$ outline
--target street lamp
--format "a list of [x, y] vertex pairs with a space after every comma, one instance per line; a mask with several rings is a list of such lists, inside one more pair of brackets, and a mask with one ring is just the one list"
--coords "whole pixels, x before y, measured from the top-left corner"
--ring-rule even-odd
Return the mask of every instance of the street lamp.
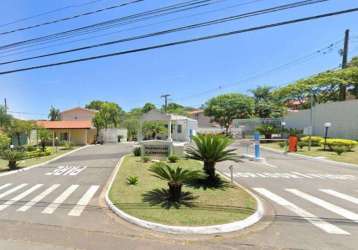
[[55, 142], [56, 154], [58, 151], [58, 137], [55, 137]]
[[11, 151], [12, 150], [13, 150], [15, 146], [12, 144], [10, 146]]
[[324, 147], [324, 151], [326, 151], [326, 143], [328, 135], [328, 129], [332, 126], [331, 122], [326, 122], [325, 124], [324, 122], [325, 133], [324, 140], [325, 138]]

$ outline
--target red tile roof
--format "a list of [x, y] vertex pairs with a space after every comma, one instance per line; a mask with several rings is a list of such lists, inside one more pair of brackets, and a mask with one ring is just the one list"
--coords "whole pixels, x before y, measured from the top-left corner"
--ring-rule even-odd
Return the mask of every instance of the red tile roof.
[[48, 129], [85, 129], [92, 128], [92, 124], [91, 121], [36, 121], [37, 125]]

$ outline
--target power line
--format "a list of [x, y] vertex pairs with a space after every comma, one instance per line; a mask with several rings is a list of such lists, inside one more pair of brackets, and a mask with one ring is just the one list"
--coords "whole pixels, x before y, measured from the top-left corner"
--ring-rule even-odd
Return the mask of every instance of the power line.
[[328, 1], [326, 0], [317, 0], [313, 2], [302, 1], [291, 4], [282, 5], [270, 8], [245, 13], [241, 14], [208, 21], [194, 24], [156, 32], [137, 36], [129, 37], [122, 39], [93, 45], [76, 48], [52, 53], [35, 56], [19, 59], [4, 62], [0, 62], [0, 65], [8, 64], [30, 60], [36, 59], [58, 55], [63, 54], [79, 51], [91, 49], [125, 42], [147, 38], [155, 36], [165, 35], [166, 34], [188, 30], [198, 28], [219, 24], [226, 22], [233, 21], [240, 19], [266, 14], [285, 10], [304, 6], [318, 3], [319, 2]]
[[218, 1], [225, 1], [223, 0], [192, 0], [177, 4], [169, 5], [165, 7], [155, 9], [131, 15], [113, 19], [106, 21], [73, 29], [44, 36], [30, 39], [18, 42], [8, 44], [0, 46], [0, 50], [9, 49], [26, 45], [35, 43], [46, 42], [54, 40], [65, 39], [72, 36], [81, 35], [96, 32], [115, 27], [116, 26], [146, 20], [146, 19], [188, 10], [205, 6], [215, 3]]
[[146, 47], [135, 49], [117, 52], [95, 56], [65, 61], [54, 63], [22, 68], [0, 72], [0, 75], [8, 74], [18, 72], [50, 67], [81, 62], [95, 60], [103, 58], [118, 56], [128, 54], [135, 53], [168, 47], [196, 42], [234, 35], [260, 30], [297, 23], [329, 17], [345, 14], [356, 12], [358, 11], [358, 8], [353, 8], [340, 11], [333, 12], [312, 16], [301, 18], [280, 22], [259, 26], [222, 33], [206, 36], [185, 40], [178, 41]]
[[80, 7], [96, 3], [104, 0], [93, 0], [95, 1], [90, 1], [82, 4], [72, 5], [67, 6], [44, 12], [31, 16], [15, 20], [16, 21], [7, 22], [9, 23], [0, 24], [0, 27], [3, 27], [11, 25], [17, 23], [33, 19], [38, 17], [43, 16], [57, 12], [67, 9]]
[[71, 16], [53, 20], [25, 27], [15, 29], [7, 31], [1, 32], [0, 31], [0, 35], [4, 35], [27, 30], [40, 27], [49, 25], [66, 21], [79, 18], [85, 16], [89, 16], [95, 14], [96, 14], [110, 10], [112, 10], [129, 5], [134, 4], [145, 1], [143, 0], [133, 0], [133, 1], [120, 4], [114, 5], [108, 7], [95, 10]]
[[154, 23], [138, 26], [114, 32], [106, 33], [101, 35], [93, 36], [81, 39], [74, 40], [64, 43], [56, 44], [49, 46], [42, 47], [35, 49], [25, 50], [17, 52], [4, 54], [4, 52], [2, 52], [3, 56], [0, 56], [0, 58], [2, 58], [25, 53], [56, 47], [59, 45], [63, 45], [84, 41], [95, 38], [111, 35], [120, 33], [125, 31], [129, 31], [161, 24], [170, 22], [182, 19], [185, 19], [210, 13], [221, 11], [225, 10], [254, 3], [259, 2], [264, 0], [252, 0], [250, 1], [245, 2], [238, 4], [236, 4], [217, 9], [193, 14], [189, 15], [182, 16]]

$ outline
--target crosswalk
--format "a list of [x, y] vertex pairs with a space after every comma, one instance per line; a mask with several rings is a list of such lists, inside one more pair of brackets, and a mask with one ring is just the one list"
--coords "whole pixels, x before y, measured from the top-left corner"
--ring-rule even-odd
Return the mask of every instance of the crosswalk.
[[[76, 217], [80, 216], [96, 194], [100, 186], [98, 185], [91, 185], [84, 190], [80, 185], [73, 185], [67, 186], [59, 184], [53, 184], [49, 186], [42, 184], [27, 184], [29, 183], [17, 184], [8, 183], [0, 185], [0, 216], [3, 211], [14, 210], [17, 212], [26, 212], [37, 207], [41, 208], [41, 214], [50, 215], [59, 210], [58, 207], [65, 206], [71, 209], [66, 215]], [[78, 202], [72, 202], [75, 198]], [[71, 202], [67, 202], [70, 200], [71, 198]]]
[[[344, 235], [351, 235], [351, 232], [345, 228], [340, 228], [340, 226], [326, 218], [321, 218], [323, 217], [316, 213], [322, 209], [336, 215], [343, 219], [347, 220], [352, 225], [358, 226], [358, 207], [353, 206], [351, 204], [358, 204], [358, 199], [350, 194], [340, 192], [330, 189], [317, 189], [318, 193], [313, 191], [307, 192], [292, 188], [287, 188], [273, 192], [265, 188], [257, 187], [253, 188], [257, 193], [280, 206], [293, 213], [312, 224], [314, 226], [329, 234]], [[342, 202], [349, 202], [345, 204], [351, 208], [341, 207]], [[331, 202], [332, 198], [341, 205], [336, 205]], [[312, 210], [312, 205], [314, 206], [315, 214], [309, 210]], [[307, 204], [307, 208], [302, 208], [303, 204]], [[301, 207], [294, 203], [301, 203]], [[351, 211], [353, 207], [356, 211]], [[315, 196], [311, 193], [317, 194]], [[330, 201], [326, 200], [330, 198]]]

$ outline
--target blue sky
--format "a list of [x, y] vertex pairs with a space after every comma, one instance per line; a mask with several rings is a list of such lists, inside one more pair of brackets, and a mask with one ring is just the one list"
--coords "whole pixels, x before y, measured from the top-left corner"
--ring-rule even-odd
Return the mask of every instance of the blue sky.
[[[316, 50], [343, 39], [344, 30], [348, 28], [351, 32], [350, 57], [358, 54], [358, 24], [358, 13], [345, 15], [249, 33], [213, 40], [87, 62], [0, 76], [0, 100], [6, 97], [11, 111], [31, 113], [32, 114], [15, 114], [19, 118], [34, 119], [46, 118], [50, 105], [63, 109], [84, 105], [94, 99], [106, 100], [116, 102], [125, 110], [140, 106], [147, 102], [152, 102], [158, 105], [162, 103], [161, 94], [172, 94], [171, 99], [184, 105], [198, 107], [212, 96], [229, 92], [247, 93], [248, 90], [260, 85], [279, 86], [316, 73], [339, 66], [341, 58], [338, 52], [343, 43], [338, 43], [334, 48], [281, 68], [270, 72], [274, 68], [310, 54]], [[71, 43], [66, 42], [89, 37], [81, 37], [43, 46], [54, 46], [49, 48], [20, 54], [8, 55], [20, 51], [0, 51], [0, 62], [12, 59], [122, 38], [241, 13], [296, 1], [264, 0], [260, 1], [240, 0], [219, 0], [217, 5], [116, 28], [100, 33], [90, 34], [94, 36], [112, 32], [114, 34]], [[92, 55], [135, 48], [238, 29], [327, 12], [358, 7], [357, 0], [331, 0], [320, 4], [244, 19], [215, 26], [127, 43], [51, 58], [1, 66], [0, 71]], [[15, 20], [58, 8], [89, 2], [91, 0], [65, 0], [61, 1], [29, 0], [2, 0], [0, 32], [14, 29], [109, 6], [127, 1], [102, 0], [80, 7], [72, 7], [47, 15], [6, 26], [2, 25]], [[0, 43], [3, 45], [91, 24], [184, 1], [160, 0], [146, 0], [141, 3], [70, 21], [7, 35], [0, 36]], [[254, 3], [238, 6], [234, 6], [249, 2]]]

